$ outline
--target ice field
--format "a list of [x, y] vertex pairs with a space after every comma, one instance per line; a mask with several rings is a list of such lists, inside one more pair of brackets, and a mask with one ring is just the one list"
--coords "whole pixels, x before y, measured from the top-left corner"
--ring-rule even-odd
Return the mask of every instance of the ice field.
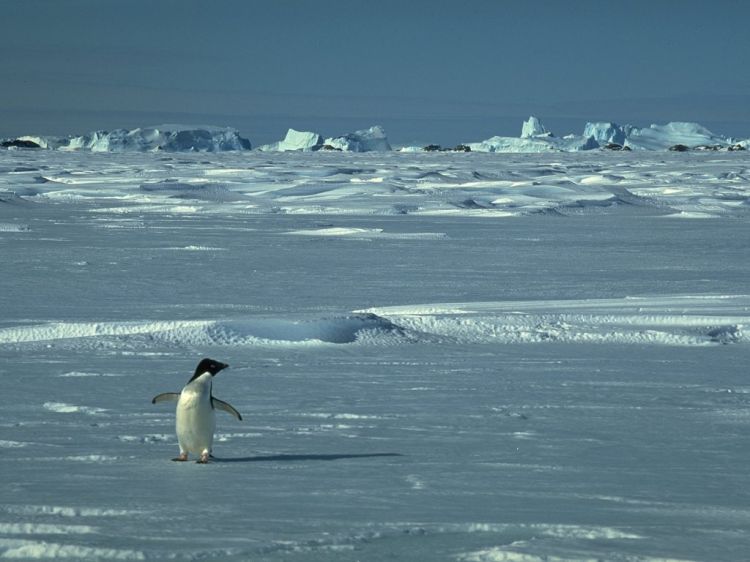
[[[507, 154], [449, 153], [106, 153], [0, 150], [0, 378], [0, 559], [337, 561], [404, 560], [469, 562], [743, 560], [750, 558], [750, 372], [750, 157], [747, 152]], [[214, 379], [214, 394], [239, 409], [243, 422], [219, 411], [212, 464], [175, 463], [174, 404], [150, 404], [154, 394], [182, 389], [202, 356], [231, 364]]]

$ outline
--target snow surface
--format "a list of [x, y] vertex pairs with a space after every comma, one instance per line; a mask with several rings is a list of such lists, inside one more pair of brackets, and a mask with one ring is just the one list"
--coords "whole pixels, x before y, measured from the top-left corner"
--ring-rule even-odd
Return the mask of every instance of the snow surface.
[[[276, 561], [425, 560], [436, 561], [743, 560], [750, 549], [749, 451], [750, 277], [750, 157], [745, 153], [558, 153], [533, 155], [389, 153], [105, 153], [0, 150], [0, 351], [4, 398], [0, 403], [0, 557], [24, 560], [261, 560]], [[214, 379], [214, 394], [239, 409], [244, 421], [219, 413], [213, 464], [175, 463], [174, 405], [149, 403], [157, 393], [180, 390], [204, 355], [232, 365]]]

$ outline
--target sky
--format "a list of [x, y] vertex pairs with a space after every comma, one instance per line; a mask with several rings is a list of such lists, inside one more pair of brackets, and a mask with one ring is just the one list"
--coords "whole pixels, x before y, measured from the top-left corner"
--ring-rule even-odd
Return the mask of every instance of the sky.
[[654, 122], [697, 121], [718, 133], [744, 138], [750, 137], [750, 2], [729, 0], [629, 0], [625, 2], [579, 1], [399, 0], [0, 0], [0, 138], [28, 134], [67, 134], [170, 123], [232, 125], [256, 145], [281, 139], [289, 127], [333, 136], [380, 123], [394, 144], [453, 144], [502, 135], [520, 135], [521, 121], [533, 113], [557, 134], [581, 133], [586, 121], [609, 121], [645, 126]]

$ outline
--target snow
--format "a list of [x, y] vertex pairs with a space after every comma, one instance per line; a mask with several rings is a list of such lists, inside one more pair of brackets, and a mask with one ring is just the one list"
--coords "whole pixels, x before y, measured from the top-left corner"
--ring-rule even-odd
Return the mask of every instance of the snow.
[[[4, 398], [0, 405], [0, 557], [27, 560], [429, 560], [457, 562], [490, 560], [742, 560], [750, 548], [749, 448], [750, 266], [750, 156], [745, 152], [585, 151], [532, 154], [357, 152], [117, 152], [0, 150], [0, 351]], [[212, 464], [175, 463], [174, 404], [150, 404], [157, 393], [179, 391], [205, 355], [231, 364], [214, 379], [213, 393], [242, 412], [243, 422], [219, 413]], [[679, 127], [664, 134], [703, 135], [699, 129]]]

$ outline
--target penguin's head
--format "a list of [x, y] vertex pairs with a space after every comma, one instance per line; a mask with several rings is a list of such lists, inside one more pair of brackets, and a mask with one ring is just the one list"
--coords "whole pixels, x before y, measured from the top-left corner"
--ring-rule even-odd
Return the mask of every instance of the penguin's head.
[[191, 380], [194, 380], [200, 376], [205, 373], [210, 373], [213, 377], [219, 372], [224, 369], [230, 366], [229, 365], [213, 359], [207, 358], [203, 358], [199, 363]]

